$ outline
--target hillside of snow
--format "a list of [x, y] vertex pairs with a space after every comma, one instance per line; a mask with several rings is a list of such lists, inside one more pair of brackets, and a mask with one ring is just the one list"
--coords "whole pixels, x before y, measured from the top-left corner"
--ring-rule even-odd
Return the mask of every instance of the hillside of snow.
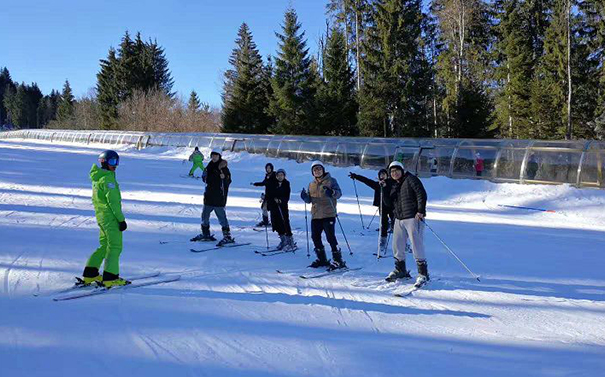
[[[569, 187], [507, 184], [436, 177], [422, 180], [428, 193], [427, 223], [482, 281], [475, 280], [427, 229], [424, 237], [432, 283], [404, 299], [392, 296], [410, 283], [386, 283], [383, 279], [393, 267], [393, 258], [376, 259], [378, 221], [374, 220], [369, 231], [362, 227], [350, 171], [375, 178], [376, 170], [326, 167], [344, 190], [337, 209], [354, 255], [350, 255], [339, 226], [336, 233], [348, 266], [363, 269], [316, 279], [301, 279], [298, 275], [315, 273], [304, 267], [313, 260], [307, 257], [304, 206], [298, 195], [311, 179], [310, 164], [256, 155], [225, 153], [233, 176], [227, 209], [234, 239], [253, 245], [192, 254], [189, 249], [208, 246], [187, 241], [199, 232], [204, 189], [202, 181], [185, 177], [191, 165], [182, 161], [190, 155], [191, 149], [151, 148], [139, 151], [130, 147], [118, 147], [121, 158], [117, 174], [128, 224], [121, 261], [121, 276], [160, 271], [167, 276], [181, 275], [181, 280], [167, 284], [120, 290], [70, 301], [53, 302], [54, 291], [70, 286], [98, 244], [98, 229], [94, 216], [88, 172], [105, 145], [54, 144], [24, 140], [0, 141], [0, 376], [306, 376], [603, 376], [605, 365], [605, 191]], [[264, 257], [253, 252], [266, 249], [266, 233], [251, 229], [260, 219], [259, 197], [263, 190], [249, 183], [262, 180], [266, 162], [285, 169], [292, 186], [291, 219], [299, 249], [296, 253]], [[372, 190], [358, 182], [363, 222], [367, 226], [375, 212]], [[214, 215], [211, 219], [213, 232], [220, 235], [220, 227]], [[276, 233], [268, 233], [271, 247], [279, 243]], [[413, 258], [408, 256], [408, 267], [416, 277]], [[518, 206], [554, 211], [525, 210]]]

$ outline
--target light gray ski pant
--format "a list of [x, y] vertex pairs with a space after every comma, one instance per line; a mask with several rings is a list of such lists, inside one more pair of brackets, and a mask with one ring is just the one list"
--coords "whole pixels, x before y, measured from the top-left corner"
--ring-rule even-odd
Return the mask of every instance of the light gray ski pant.
[[415, 260], [418, 261], [422, 261], [426, 259], [423, 238], [424, 240], [424, 232], [425, 224], [415, 218], [410, 218], [401, 220], [397, 219], [395, 220], [393, 234], [393, 254], [395, 258], [400, 261], [404, 261], [405, 259], [406, 243], [409, 236], [411, 246]]

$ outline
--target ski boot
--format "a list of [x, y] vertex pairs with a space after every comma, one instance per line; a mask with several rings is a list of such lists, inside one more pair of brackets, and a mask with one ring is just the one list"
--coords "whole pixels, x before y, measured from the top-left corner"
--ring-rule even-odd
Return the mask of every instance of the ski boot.
[[91, 284], [98, 283], [102, 282], [102, 277], [99, 273], [98, 268], [90, 267], [85, 267], [83, 273], [82, 278], [76, 277], [77, 283], [76, 281], [76, 286], [90, 286]]
[[343, 260], [342, 258], [342, 254], [340, 249], [334, 249], [336, 250], [332, 250], [332, 261], [328, 267], [328, 271], [331, 271], [344, 268], [347, 268], [346, 264]]
[[222, 229], [223, 235], [223, 239], [221, 239], [216, 245], [217, 247], [221, 247], [224, 246], [228, 244], [235, 243], [234, 237], [233, 239], [231, 236], [229, 227], [223, 227]]
[[328, 261], [326, 255], [325, 250], [322, 246], [322, 248], [315, 248], [315, 252], [318, 258], [307, 267], [315, 268], [324, 267], [328, 267], [330, 266], [330, 262]]
[[399, 279], [404, 279], [402, 280], [411, 279], [411, 276], [406, 268], [406, 264], [404, 259], [403, 261], [396, 260], [395, 263], [395, 269], [391, 272], [389, 274], [385, 279], [385, 281], [390, 282], [394, 282]]
[[418, 260], [417, 263], [418, 274], [419, 274], [414, 285], [416, 287], [420, 287], [424, 285], [430, 280], [428, 272], [428, 268], [427, 263], [425, 260]]
[[293, 236], [285, 236], [286, 238], [286, 243], [283, 249], [284, 251], [291, 252], [295, 251], [297, 248], [297, 246], [293, 239]]
[[263, 216], [263, 217], [262, 221], [261, 221], [254, 226], [256, 228], [267, 227], [271, 225], [269, 221], [269, 220], [268, 216]]
[[210, 234], [210, 228], [211, 227], [202, 225], [201, 227], [202, 233], [191, 239], [190, 241], [194, 242], [199, 241], [216, 241], [216, 239], [214, 236]]
[[122, 278], [119, 277], [119, 275], [114, 274], [104, 271], [103, 276], [103, 280], [101, 283], [102, 286], [108, 289], [114, 287], [119, 286], [123, 286], [131, 284], [131, 282]]
[[280, 235], [280, 242], [276, 248], [278, 250], [283, 250], [287, 243], [286, 236], [284, 235]]

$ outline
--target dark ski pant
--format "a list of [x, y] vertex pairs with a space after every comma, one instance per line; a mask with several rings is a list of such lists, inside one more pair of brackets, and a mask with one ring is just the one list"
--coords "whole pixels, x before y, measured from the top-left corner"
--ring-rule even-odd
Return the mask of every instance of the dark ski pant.
[[381, 214], [381, 237], [387, 237], [388, 231], [390, 226], [390, 222], [394, 223], [394, 214], [392, 209], [387, 209], [383, 208], [383, 210]]
[[335, 234], [335, 224], [336, 220], [334, 216], [330, 218], [318, 219], [312, 219], [311, 223], [312, 237], [313, 242], [316, 249], [323, 249], [324, 247], [323, 243], [321, 238], [322, 232], [325, 232], [326, 238], [332, 249], [332, 251], [338, 250], [338, 243]]
[[292, 236], [292, 234], [289, 216], [289, 211], [287, 207], [282, 207], [276, 206], [270, 210], [271, 218], [271, 223], [274, 231], [278, 233], [279, 235]]

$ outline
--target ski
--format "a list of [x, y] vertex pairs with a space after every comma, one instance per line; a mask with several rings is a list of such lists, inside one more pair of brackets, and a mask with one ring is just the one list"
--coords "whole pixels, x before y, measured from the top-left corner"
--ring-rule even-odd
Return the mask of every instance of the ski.
[[198, 180], [196, 179], [200, 179], [203, 177], [199, 176], [194, 176], [184, 175], [180, 175], [180, 177], [185, 178], [190, 178], [194, 179]]
[[264, 251], [255, 250], [254, 253], [259, 254], [272, 253], [282, 251], [282, 249], [273, 248], [273, 249], [264, 250]]
[[[94, 288], [97, 286], [90, 284], [92, 285], [85, 285], [76, 283], [70, 287], [48, 292], [39, 292], [32, 294], [36, 297], [44, 295], [55, 295], [88, 288]], [[144, 279], [156, 277], [161, 274], [160, 270], [146, 274], [136, 275], [124, 279], [131, 281]], [[76, 280], [81, 279], [78, 277], [76, 277]]]
[[427, 286], [430, 282], [435, 280], [428, 280], [430, 281], [425, 281], [421, 284], [415, 283], [405, 288], [400, 291], [393, 294], [396, 297], [405, 297], [409, 296], [415, 292]]
[[268, 256], [272, 256], [284, 254], [289, 253], [295, 253], [296, 248], [295, 250], [283, 251], [283, 250], [281, 251], [269, 253], [258, 253], [261, 255], [265, 257]]
[[63, 301], [77, 299], [85, 297], [93, 296], [116, 291], [128, 290], [134, 288], [154, 285], [172, 282], [180, 280], [181, 276], [177, 275], [175, 276], [166, 277], [162, 277], [152, 280], [148, 281], [144, 281], [136, 283], [132, 283], [128, 285], [109, 288], [99, 287], [92, 290], [74, 294], [70, 294], [53, 298], [53, 301]]
[[312, 279], [319, 278], [327, 276], [339, 274], [348, 272], [353, 271], [361, 270], [363, 268], [361, 267], [357, 268], [343, 268], [339, 269], [316, 274], [312, 275], [300, 275], [299, 277], [302, 279]]
[[249, 242], [247, 243], [235, 243], [229, 244], [222, 246], [217, 246], [209, 248], [203, 249], [190, 249], [191, 252], [198, 253], [215, 250], [226, 248], [230, 248], [248, 245], [252, 244]]

